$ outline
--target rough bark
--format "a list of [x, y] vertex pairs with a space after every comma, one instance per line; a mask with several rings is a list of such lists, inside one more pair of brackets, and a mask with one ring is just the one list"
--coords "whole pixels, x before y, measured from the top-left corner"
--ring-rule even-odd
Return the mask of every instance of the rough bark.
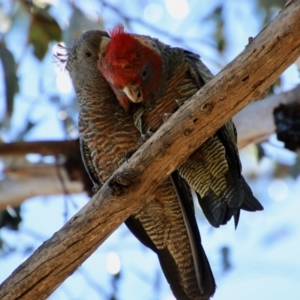
[[156, 185], [179, 165], [208, 137], [219, 127], [251, 101], [261, 98], [267, 87], [300, 55], [300, 0], [288, 1], [288, 3], [275, 20], [260, 33], [247, 47], [241, 54], [183, 106], [133, 155], [129, 162], [122, 165], [91, 200], [62, 228], [36, 250], [34, 254], [18, 267], [13, 273], [0, 287], [0, 299], [4, 300], [19, 299], [44, 299], [74, 271], [128, 216], [142, 204], [142, 200], [145, 195], [151, 192]]

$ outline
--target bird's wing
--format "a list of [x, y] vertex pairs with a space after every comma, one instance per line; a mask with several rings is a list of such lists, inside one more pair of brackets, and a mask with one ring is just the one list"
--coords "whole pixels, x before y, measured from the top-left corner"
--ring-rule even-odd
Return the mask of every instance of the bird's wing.
[[[236, 227], [238, 223], [240, 211], [242, 209], [252, 211], [261, 210], [262, 206], [253, 195], [250, 188], [244, 179], [241, 173], [241, 165], [238, 150], [236, 145], [237, 141], [236, 130], [233, 123], [230, 119], [210, 138], [196, 151], [192, 157], [196, 161], [201, 158], [203, 168], [199, 168], [199, 177], [193, 177], [199, 179], [198, 183], [195, 182], [198, 199], [204, 213], [211, 224], [216, 227], [222, 224], [225, 224], [234, 216]], [[186, 59], [190, 66], [190, 70], [191, 75], [200, 88], [214, 76], [203, 63], [197, 55], [186, 51], [185, 54]]]
[[[166, 180], [156, 188], [139, 211], [130, 216], [125, 222], [130, 231], [146, 246], [153, 250], [157, 255], [163, 271], [175, 296], [179, 299], [206, 299], [215, 292], [215, 282], [208, 262], [201, 244], [201, 240], [194, 216], [191, 193], [188, 187], [174, 177], [174, 186], [170, 179]], [[97, 184], [101, 185], [99, 173], [103, 175], [104, 180], [110, 176], [113, 171], [112, 161], [116, 167], [124, 161], [126, 152], [134, 150], [139, 136], [131, 118], [116, 101], [110, 100], [106, 102], [102, 99], [101, 108], [97, 107], [98, 102], [93, 102], [92, 113], [88, 114], [89, 110], [81, 111], [79, 121], [79, 128], [81, 135], [81, 148], [84, 162], [92, 180]], [[91, 157], [91, 152], [97, 150], [97, 160]], [[104, 164], [98, 162], [103, 160]]]
[[171, 175], [171, 178], [179, 200], [179, 203], [188, 235], [194, 261], [195, 270], [198, 281], [200, 285], [200, 290], [207, 294], [209, 290], [211, 297], [215, 291], [216, 287], [213, 274], [209, 263], [202, 245], [200, 233], [198, 227], [195, 216], [193, 197], [189, 186], [185, 180], [180, 176], [178, 171], [174, 171]]
[[88, 123], [82, 117], [80, 111], [79, 116], [78, 123], [80, 135], [79, 141], [81, 156], [86, 170], [90, 178], [94, 185], [94, 189], [98, 189], [101, 185], [98, 178], [97, 174], [97, 170], [95, 169], [87, 142], [85, 141], [85, 137], [84, 133], [85, 131], [88, 127]]
[[[96, 68], [97, 56], [102, 33], [98, 31], [87, 31], [79, 40], [67, 64], [73, 80], [81, 109], [79, 121], [79, 129], [81, 137], [81, 148], [84, 162], [92, 180], [99, 185], [105, 182], [124, 161], [126, 155], [137, 149], [140, 139], [140, 135], [133, 123], [132, 116], [126, 113], [119, 104], [107, 82], [100, 74]], [[174, 293], [178, 299], [207, 299], [215, 290], [214, 280], [201, 245], [196, 245], [200, 238], [190, 243], [190, 238], [198, 234], [197, 227], [187, 226], [185, 222], [189, 222], [190, 217], [185, 221], [185, 214], [181, 211], [180, 203], [172, 182], [169, 178], [157, 186], [151, 195], [145, 199], [141, 208], [126, 220], [126, 224], [141, 242], [157, 253], [161, 265]], [[194, 261], [204, 262], [201, 270], [196, 272], [201, 275], [200, 287], [204, 289], [204, 294], [200, 293], [195, 269]], [[190, 194], [182, 192], [189, 206], [192, 210]], [[198, 259], [193, 259], [193, 255], [197, 252], [196, 246], [201, 250]], [[191, 227], [197, 232], [188, 233]], [[86, 53], [92, 54], [86, 57]]]

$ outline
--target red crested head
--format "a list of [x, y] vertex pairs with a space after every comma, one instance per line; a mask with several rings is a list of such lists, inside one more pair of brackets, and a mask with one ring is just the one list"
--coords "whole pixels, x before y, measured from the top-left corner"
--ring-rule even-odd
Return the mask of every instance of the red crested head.
[[114, 61], [116, 65], [125, 66], [130, 62], [132, 62], [136, 57], [136, 50], [135, 46], [138, 44], [134, 35], [125, 32], [123, 25], [118, 24], [116, 27], [109, 31], [111, 42], [109, 43], [105, 57], [107, 61], [113, 63]]
[[[128, 97], [133, 102], [138, 102], [147, 101], [153, 92], [156, 91], [159, 85], [162, 67], [162, 59], [159, 53], [149, 45], [144, 37], [138, 36], [125, 32], [123, 25], [118, 25], [110, 31], [110, 40], [103, 52], [98, 63], [98, 67], [104, 77], [117, 89], [122, 93], [124, 97]], [[120, 95], [120, 93], [118, 98], [120, 102]]]

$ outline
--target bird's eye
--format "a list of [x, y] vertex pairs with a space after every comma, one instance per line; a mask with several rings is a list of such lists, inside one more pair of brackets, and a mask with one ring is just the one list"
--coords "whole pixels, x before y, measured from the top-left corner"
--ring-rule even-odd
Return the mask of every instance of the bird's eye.
[[88, 58], [92, 56], [91, 52], [86, 52], [85, 55], [86, 58]]
[[142, 74], [143, 78], [145, 78], [147, 74], [147, 72], [145, 68]]

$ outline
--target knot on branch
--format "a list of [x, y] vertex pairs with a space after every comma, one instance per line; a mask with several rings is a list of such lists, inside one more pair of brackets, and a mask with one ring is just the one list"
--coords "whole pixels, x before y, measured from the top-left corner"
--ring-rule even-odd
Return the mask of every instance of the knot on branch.
[[121, 195], [126, 193], [129, 187], [130, 188], [133, 184], [137, 184], [138, 182], [139, 181], [135, 180], [133, 175], [131, 174], [127, 174], [123, 172], [119, 172], [121, 173], [117, 173], [109, 180], [108, 185], [111, 190], [111, 194], [114, 196], [121, 196]]
[[212, 111], [213, 107], [212, 103], [207, 103], [207, 102], [202, 105], [201, 110], [205, 112], [206, 113], [210, 113]]

